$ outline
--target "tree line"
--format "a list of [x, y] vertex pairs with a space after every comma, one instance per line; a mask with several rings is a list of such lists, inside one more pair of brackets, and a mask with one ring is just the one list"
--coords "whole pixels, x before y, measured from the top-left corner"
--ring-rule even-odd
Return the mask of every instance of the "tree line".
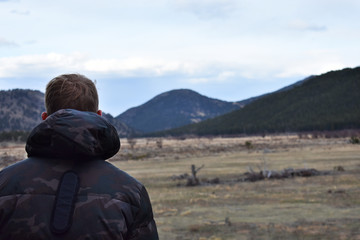
[[2, 131], [4, 132], [0, 132], [0, 142], [26, 142], [27, 139], [30, 133], [31, 132], [25, 131]]

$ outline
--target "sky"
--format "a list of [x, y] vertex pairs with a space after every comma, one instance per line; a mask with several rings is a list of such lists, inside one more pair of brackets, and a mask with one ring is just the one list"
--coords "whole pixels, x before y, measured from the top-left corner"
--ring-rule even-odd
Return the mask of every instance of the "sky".
[[117, 116], [129, 108], [139, 106], [159, 94], [175, 89], [191, 89], [205, 96], [226, 101], [238, 101], [277, 90], [312, 75], [317, 75], [333, 70], [360, 66], [360, 0], [173, 0], [97, 0], [64, 0], [60, 1], [26, 0], [0, 0], [0, 89], [5, 90], [17, 88], [40, 90], [44, 93], [47, 82], [58, 75], [66, 73], [80, 73], [95, 81], [98, 89], [101, 109], [105, 112]]

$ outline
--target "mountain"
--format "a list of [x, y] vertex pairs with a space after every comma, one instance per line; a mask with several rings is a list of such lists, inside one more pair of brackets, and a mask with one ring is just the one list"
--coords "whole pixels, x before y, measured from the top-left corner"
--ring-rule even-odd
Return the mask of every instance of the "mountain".
[[142, 105], [128, 110], [116, 117], [118, 119], [135, 129], [145, 133], [154, 132], [186, 125], [191, 123], [195, 123], [227, 113], [240, 108], [239, 104], [210, 98], [188, 89], [179, 89], [166, 92], [159, 95]]
[[[13, 89], [15, 90], [0, 91], [0, 132], [19, 131], [30, 131], [37, 125], [41, 122], [41, 113], [45, 111], [44, 100], [44, 93], [38, 91], [23, 89]], [[134, 135], [135, 131], [124, 123], [115, 118], [109, 114], [103, 113], [103, 117], [107, 119], [117, 130], [119, 135], [123, 137], [123, 136]]]
[[119, 120], [115, 118], [110, 114], [104, 113], [103, 111], [102, 115], [104, 118], [116, 128], [119, 136], [122, 137], [126, 137], [135, 135], [139, 133], [130, 127], [126, 124]]
[[205, 135], [240, 134], [255, 134], [267, 132], [275, 132], [331, 130], [336, 130], [356, 128], [360, 128], [360, 67], [352, 69], [348, 68], [337, 71], [333, 71], [317, 76], [312, 76], [294, 85], [260, 97], [250, 102], [240, 109], [221, 116], [198, 123], [163, 132], [157, 133], [157, 135], [179, 135], [188, 134]]
[[302, 84], [308, 80], [312, 79], [315, 76], [310, 76], [302, 80], [296, 82], [292, 84], [270, 93], [263, 94], [259, 96], [249, 98], [244, 100], [238, 101], [236, 102], [242, 107], [243, 107], [248, 104], [256, 100], [266, 96], [270, 94], [271, 94], [279, 92], [287, 91], [293, 89], [294, 87], [302, 85]]
[[[189, 134], [204, 135], [249, 134], [295, 131], [336, 130], [350, 128], [360, 128], [360, 67], [356, 68], [333, 71], [317, 76], [312, 76], [274, 92], [236, 102], [228, 102], [210, 98], [188, 89], [174, 90], [160, 94], [142, 105], [128, 110], [116, 117], [109, 114], [103, 113], [104, 117], [117, 128], [119, 135], [124, 137], [138, 135], [142, 132], [152, 136]], [[41, 112], [45, 110], [44, 105], [44, 94], [38, 91], [18, 89], [4, 91], [0, 91], [0, 131], [14, 131], [18, 130], [29, 131], [41, 121]]]
[[41, 113], [45, 110], [44, 103], [44, 94], [39, 91], [19, 89], [13, 89], [15, 90], [0, 91], [0, 131], [16, 131], [14, 130], [30, 131], [34, 127], [41, 122]]

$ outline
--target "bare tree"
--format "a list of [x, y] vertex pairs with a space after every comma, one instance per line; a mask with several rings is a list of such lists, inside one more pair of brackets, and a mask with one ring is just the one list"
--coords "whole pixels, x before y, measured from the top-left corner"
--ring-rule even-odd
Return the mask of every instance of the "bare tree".
[[158, 138], [157, 140], [156, 138], [156, 144], [159, 149], [161, 149], [163, 147], [163, 143], [162, 138]]
[[185, 185], [190, 186], [195, 186], [200, 184], [200, 182], [196, 175], [200, 169], [201, 170], [204, 166], [203, 164], [201, 167], [196, 168], [196, 167], [193, 163], [191, 166], [191, 170], [192, 176], [188, 178], [187, 184]]

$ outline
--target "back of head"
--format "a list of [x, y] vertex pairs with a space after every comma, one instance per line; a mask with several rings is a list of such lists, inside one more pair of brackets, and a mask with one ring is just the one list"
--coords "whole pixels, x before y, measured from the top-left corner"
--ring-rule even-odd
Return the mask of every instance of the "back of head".
[[98, 94], [94, 82], [82, 75], [78, 74], [65, 74], [54, 78], [47, 85], [45, 95], [45, 105], [48, 116], [49, 115], [61, 109], [75, 109], [81, 111], [98, 112]]

